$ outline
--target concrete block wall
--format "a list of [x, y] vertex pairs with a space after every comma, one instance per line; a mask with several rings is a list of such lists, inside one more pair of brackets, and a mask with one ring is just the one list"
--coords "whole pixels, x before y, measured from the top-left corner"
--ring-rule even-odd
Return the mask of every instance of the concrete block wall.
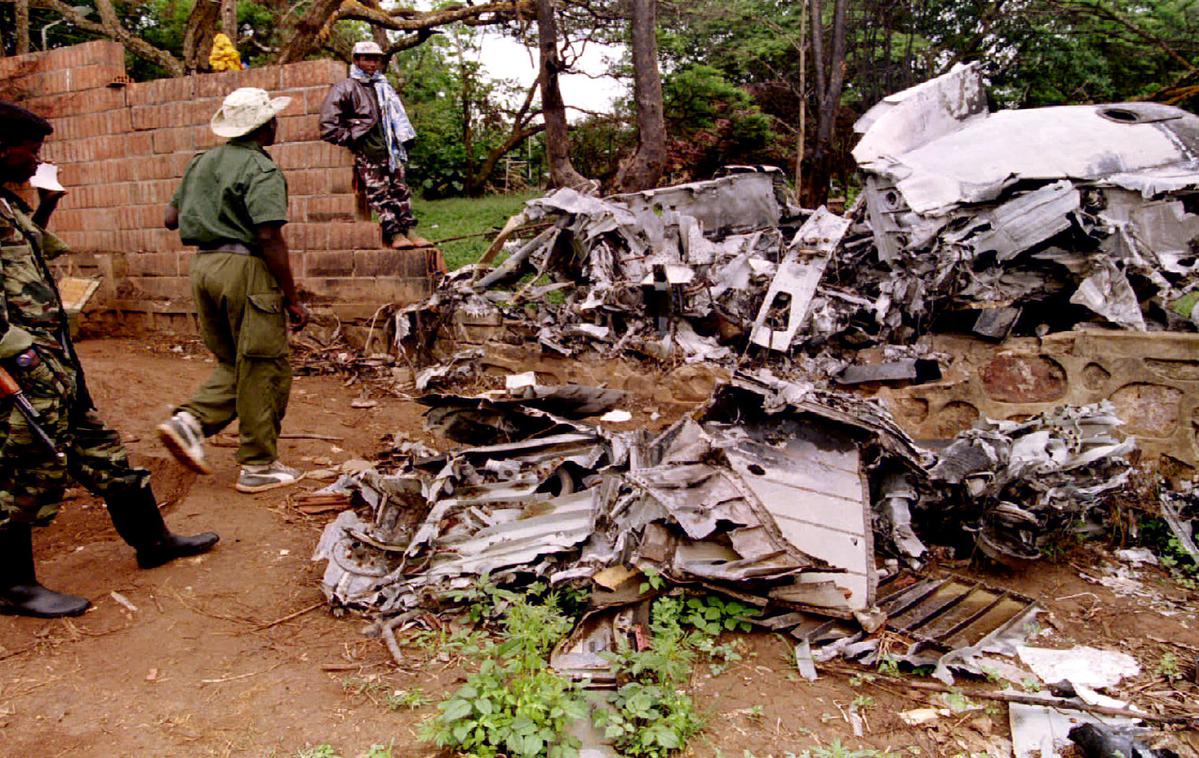
[[900, 424], [917, 439], [945, 439], [972, 425], [980, 417], [1020, 420], [1067, 403], [1080, 405], [1109, 400], [1125, 424], [1121, 431], [1136, 436], [1145, 462], [1160, 462], [1164, 457], [1194, 472], [1199, 463], [1199, 334], [1176, 332], [1144, 333], [1102, 330], [1053, 333], [1043, 338], [1013, 338], [997, 345], [969, 337], [946, 335], [929, 338], [933, 351], [953, 357], [943, 380], [933, 383], [879, 391]]
[[125, 83], [125, 48], [116, 42], [97, 41], [41, 53], [0, 59], [0, 98], [17, 101], [51, 121], [56, 131], [46, 142], [42, 157], [58, 164], [62, 183], [69, 190], [49, 226], [77, 252], [59, 265], [72, 273], [102, 273], [105, 281], [88, 311], [89, 320], [102, 319], [110, 326], [191, 331], [194, 327], [187, 269], [193, 252], [181, 244], [177, 233], [162, 228], [162, 215], [191, 156], [221, 142], [207, 126], [225, 95], [241, 86], [256, 86], [293, 99], [281, 116], [278, 143], [268, 150], [284, 172], [290, 188], [289, 222], [285, 230], [300, 288], [313, 303], [329, 308], [345, 321], [370, 317], [382, 303], [415, 301], [429, 293], [429, 257], [423, 253], [383, 250], [379, 226], [361, 215], [351, 184], [352, 160], [349, 152], [318, 140], [318, 110], [329, 87], [347, 75], [343, 63], [324, 60], [138, 83]]

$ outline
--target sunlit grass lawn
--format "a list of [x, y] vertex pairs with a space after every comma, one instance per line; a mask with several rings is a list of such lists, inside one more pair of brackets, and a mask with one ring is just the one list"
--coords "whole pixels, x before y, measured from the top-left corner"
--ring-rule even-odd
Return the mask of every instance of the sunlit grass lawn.
[[488, 235], [439, 244], [450, 270], [475, 262], [487, 248], [494, 236], [512, 216], [519, 212], [526, 200], [541, 196], [540, 191], [526, 194], [492, 195], [476, 198], [455, 198], [432, 201], [417, 199], [413, 200], [413, 209], [419, 223], [414, 232], [436, 243], [445, 239], [488, 231]]

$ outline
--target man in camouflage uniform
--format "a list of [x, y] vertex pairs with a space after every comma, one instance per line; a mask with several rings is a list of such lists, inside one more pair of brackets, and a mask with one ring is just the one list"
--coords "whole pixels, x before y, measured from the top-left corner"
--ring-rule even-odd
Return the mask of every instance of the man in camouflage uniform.
[[[37, 438], [11, 398], [0, 402], [0, 613], [52, 618], [80, 614], [91, 605], [85, 598], [54, 592], [39, 585], [34, 568], [31, 527], [47, 525], [55, 516], [69, 477], [104, 499], [119, 535], [136, 550], [139, 567], [156, 567], [176, 558], [208, 551], [219, 539], [213, 532], [185, 538], [172, 534], [165, 525], [151, 489], [149, 471], [131, 466], [118, 434], [97, 418], [68, 330], [67, 317], [46, 260], [67, 251], [66, 246], [37, 222], [45, 223], [56, 200], [43, 194], [43, 206], [32, 216], [17, 195], [0, 188], [0, 363], [17, 381], [41, 418], [41, 425], [63, 455], [57, 455]], [[0, 184], [25, 182], [34, 174], [44, 138], [54, 131], [48, 122], [18, 106], [0, 101]]]
[[382, 72], [383, 52], [376, 42], [359, 42], [354, 46], [349, 77], [331, 88], [320, 110], [320, 130], [322, 140], [350, 149], [353, 153], [355, 178], [370, 206], [378, 215], [385, 244], [396, 249], [432, 247], [428, 241], [410, 232], [417, 223], [411, 207], [411, 191], [406, 183], [404, 165], [415, 134], [400, 100]]

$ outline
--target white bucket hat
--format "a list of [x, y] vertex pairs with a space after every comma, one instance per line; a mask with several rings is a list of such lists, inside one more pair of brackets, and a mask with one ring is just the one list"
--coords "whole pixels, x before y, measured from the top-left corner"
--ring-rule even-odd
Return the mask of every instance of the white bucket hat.
[[228, 138], [239, 137], [249, 133], [268, 122], [291, 103], [291, 97], [271, 98], [265, 89], [247, 87], [234, 90], [225, 98], [221, 107], [213, 116], [210, 123], [211, 130], [219, 137]]
[[374, 55], [383, 56], [384, 53], [379, 44], [373, 41], [363, 41], [355, 44], [352, 53], [352, 57], [356, 57], [362, 55]]

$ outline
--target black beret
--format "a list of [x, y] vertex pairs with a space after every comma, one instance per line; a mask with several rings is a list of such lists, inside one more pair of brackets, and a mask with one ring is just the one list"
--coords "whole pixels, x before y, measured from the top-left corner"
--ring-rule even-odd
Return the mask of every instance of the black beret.
[[49, 122], [31, 111], [9, 102], [0, 101], [0, 143], [12, 144], [44, 138], [53, 132], [53, 127]]

